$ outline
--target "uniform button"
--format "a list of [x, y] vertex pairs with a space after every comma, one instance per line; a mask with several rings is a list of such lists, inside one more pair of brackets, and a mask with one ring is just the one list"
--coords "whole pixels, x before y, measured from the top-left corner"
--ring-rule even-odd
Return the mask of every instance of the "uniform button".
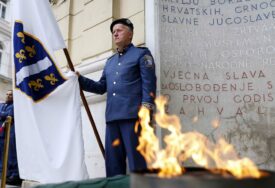
[[117, 75], [120, 73], [116, 72], [116, 76]]
[[113, 83], [114, 84], [116, 84], [115, 80]]
[[115, 94], [117, 93], [113, 93], [113, 96], [117, 95]]
[[121, 64], [122, 63], [118, 63], [119, 67]]

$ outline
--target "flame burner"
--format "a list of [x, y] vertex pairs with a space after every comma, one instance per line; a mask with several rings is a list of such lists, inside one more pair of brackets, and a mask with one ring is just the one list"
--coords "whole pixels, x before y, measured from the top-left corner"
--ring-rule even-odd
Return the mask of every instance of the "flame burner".
[[216, 174], [202, 168], [194, 168], [185, 168], [186, 172], [181, 176], [174, 177], [170, 178], [161, 178], [156, 175], [158, 174], [154, 172], [138, 173], [131, 173], [131, 188], [261, 188], [270, 188], [275, 187], [275, 172], [269, 171], [260, 171], [265, 174], [260, 178], [250, 178], [238, 179], [230, 175], [226, 175]]

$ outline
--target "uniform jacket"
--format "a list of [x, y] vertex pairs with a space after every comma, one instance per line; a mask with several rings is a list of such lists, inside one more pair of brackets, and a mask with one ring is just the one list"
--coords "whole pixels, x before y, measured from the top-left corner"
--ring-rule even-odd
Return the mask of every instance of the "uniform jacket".
[[[7, 116], [11, 116], [13, 118], [14, 116], [13, 103], [8, 104], [6, 103], [1, 103], [0, 106], [0, 125], [1, 127], [5, 120], [6, 120]], [[14, 135], [14, 126], [11, 126], [11, 130], [10, 134], [13, 135]], [[3, 139], [4, 139], [4, 132], [1, 132], [0, 134], [0, 138]], [[14, 122], [13, 120], [12, 122]]]
[[152, 108], [154, 103], [154, 99], [156, 92], [156, 83], [155, 66], [154, 61], [150, 52], [147, 48], [138, 48], [131, 44], [121, 53], [116, 53], [108, 59], [105, 66], [101, 77], [99, 81], [94, 81], [83, 76], [79, 77], [80, 86], [83, 90], [99, 94], [103, 94], [107, 92], [106, 121], [109, 122], [117, 120], [137, 118], [139, 109], [141, 104], [147, 106], [148, 108]]
[[12, 117], [14, 116], [13, 113], [14, 115], [13, 110], [13, 104], [11, 103], [9, 104], [5, 103], [1, 103], [0, 106], [0, 125], [2, 125], [2, 123], [6, 120], [7, 116], [12, 116]]

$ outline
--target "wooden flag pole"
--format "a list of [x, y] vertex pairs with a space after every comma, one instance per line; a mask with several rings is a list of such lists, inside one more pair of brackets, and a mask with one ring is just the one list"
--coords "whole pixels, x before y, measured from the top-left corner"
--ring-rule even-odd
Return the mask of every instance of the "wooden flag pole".
[[10, 116], [8, 116], [5, 121], [4, 124], [4, 148], [2, 165], [2, 171], [1, 184], [1, 188], [5, 188], [6, 186], [6, 178], [7, 172], [8, 158], [10, 138], [10, 132], [12, 120], [12, 117]]
[[[97, 141], [101, 151], [104, 159], [105, 159], [105, 151], [101, 140], [99, 135], [94, 121], [90, 110], [86, 99], [84, 95], [83, 91], [80, 87], [80, 95], [84, 106], [86, 111], [92, 127]], [[74, 67], [69, 54], [67, 49], [65, 47], [63, 50], [65, 54], [69, 66], [72, 71], [75, 71]]]

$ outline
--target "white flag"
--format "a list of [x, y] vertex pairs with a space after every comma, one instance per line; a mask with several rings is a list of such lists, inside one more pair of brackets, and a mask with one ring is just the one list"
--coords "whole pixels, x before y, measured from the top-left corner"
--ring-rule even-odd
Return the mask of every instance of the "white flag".
[[43, 183], [52, 183], [73, 180], [82, 180], [88, 178], [87, 171], [84, 160], [84, 149], [82, 133], [79, 88], [77, 77], [73, 74], [65, 76], [62, 75], [54, 61], [53, 54], [54, 51], [65, 47], [64, 42], [59, 30], [55, 19], [51, 11], [48, 0], [12, 0], [13, 16], [13, 56], [15, 68], [14, 97], [15, 121], [16, 139], [18, 160], [20, 177], [24, 179], [37, 181]]

